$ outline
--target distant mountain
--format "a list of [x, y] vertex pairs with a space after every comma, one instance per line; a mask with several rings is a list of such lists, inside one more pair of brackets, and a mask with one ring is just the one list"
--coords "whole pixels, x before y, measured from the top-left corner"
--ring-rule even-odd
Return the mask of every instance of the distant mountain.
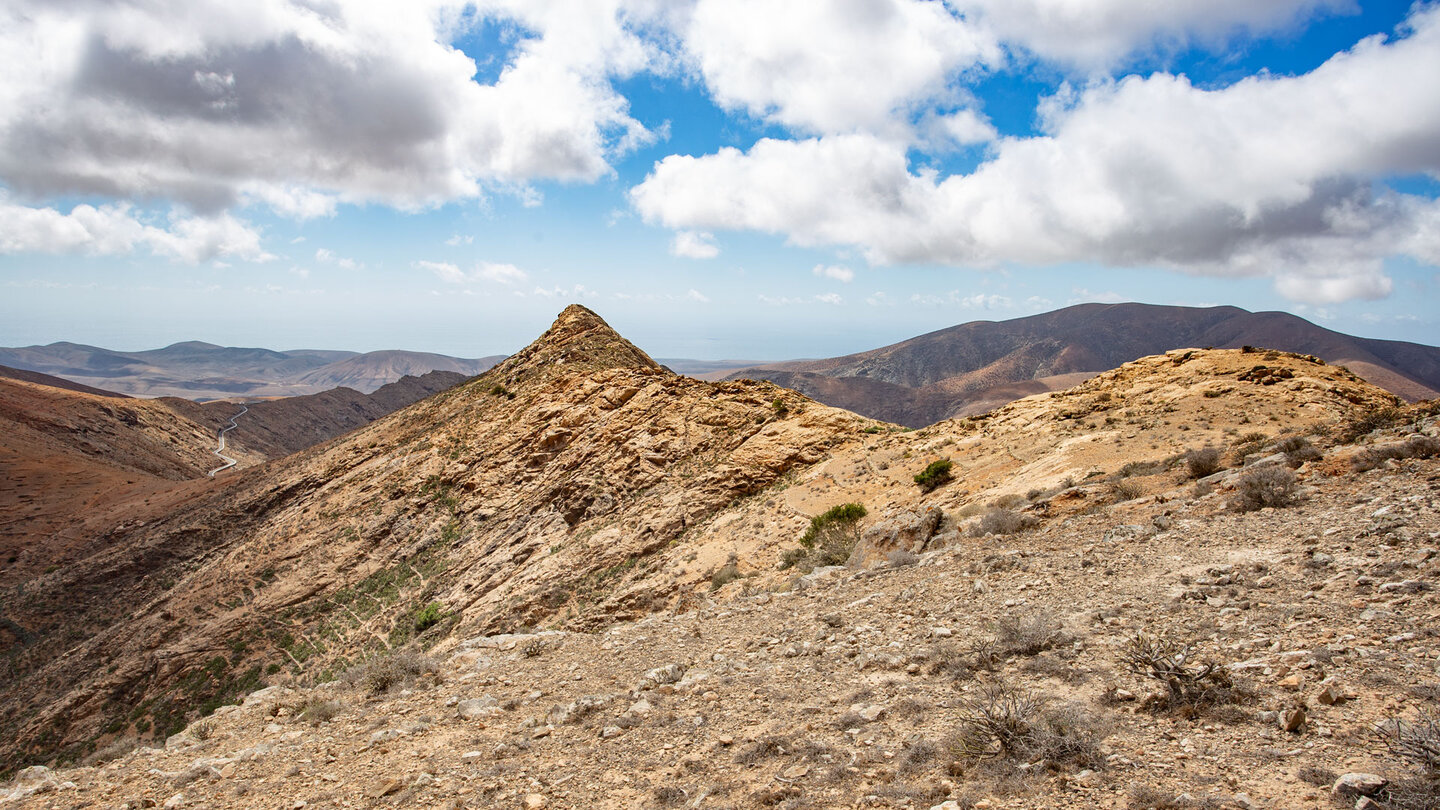
[[320, 386], [327, 389], [342, 386], [368, 393], [408, 375], [436, 371], [452, 372], [468, 377], [483, 373], [505, 357], [494, 356], [471, 360], [455, 358], [437, 354], [395, 350], [371, 352], [332, 362], [301, 375], [298, 380], [305, 384]]
[[188, 341], [153, 350], [125, 352], [66, 342], [18, 348], [0, 348], [0, 364], [59, 377], [80, 384], [140, 397], [172, 396], [200, 400], [236, 397], [268, 397], [316, 394], [342, 385], [366, 394], [408, 375], [416, 376], [439, 370], [474, 376], [504, 358], [461, 359], [436, 354], [402, 351], [352, 352], [317, 350], [278, 351], [260, 348], [224, 347], [197, 341]]
[[1346, 366], [1370, 382], [1412, 401], [1440, 396], [1440, 348], [1404, 342], [1358, 338], [1329, 330], [1282, 311], [1254, 313], [1235, 307], [1197, 308], [1126, 303], [1122, 304], [1084, 304], [1034, 316], [999, 322], [979, 321], [951, 327], [882, 348], [836, 358], [765, 364], [734, 372], [725, 379], [764, 379], [789, 387], [829, 404], [880, 419], [918, 428], [952, 416], [983, 412], [1020, 397], [1071, 386], [1090, 376], [1144, 356], [1187, 347], [1237, 348], [1247, 345], [1315, 355], [1329, 363]]
[[[283, 457], [352, 431], [386, 415], [460, 383], [472, 376], [451, 371], [433, 371], [419, 376], [407, 375], [368, 394], [346, 387], [338, 387], [319, 393], [249, 403], [247, 412], [227, 436], [227, 444], [242, 451], [250, 451], [270, 459]], [[217, 430], [227, 424], [239, 408], [231, 402], [217, 401], [203, 404], [180, 398], [164, 397], [160, 401], [186, 418]]]
[[0, 365], [0, 378], [4, 378], [53, 387], [102, 397], [126, 399], [131, 398], [126, 395], [84, 385], [55, 376]]

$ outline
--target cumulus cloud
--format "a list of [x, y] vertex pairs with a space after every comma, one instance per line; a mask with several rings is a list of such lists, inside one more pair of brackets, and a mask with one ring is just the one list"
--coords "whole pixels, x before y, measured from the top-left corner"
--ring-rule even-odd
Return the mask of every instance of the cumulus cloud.
[[816, 265], [812, 270], [812, 274], [818, 277], [834, 279], [846, 283], [853, 281], [855, 275], [853, 270], [843, 266], [836, 266]]
[[700, 232], [683, 230], [676, 233], [672, 241], [670, 250], [673, 256], [697, 259], [711, 259], [717, 257], [720, 251], [714, 240], [713, 235], [707, 232]]
[[76, 205], [68, 214], [51, 207], [36, 208], [16, 204], [0, 195], [0, 253], [75, 253], [89, 255], [124, 255], [143, 248], [156, 255], [192, 264], [224, 257], [231, 257], [253, 261], [266, 261], [276, 258], [262, 249], [260, 233], [248, 224], [227, 214], [210, 217], [172, 217], [163, 227], [142, 221], [127, 203], [100, 206]]
[[[656, 50], [625, 26], [621, 0], [534, 3], [517, 0], [440, 0], [395, 4], [340, 0], [318, 4], [262, 0], [240, 6], [221, 0], [170, 0], [59, 4], [34, 0], [13, 0], [0, 14], [0, 151], [0, 178], [16, 193], [38, 197], [69, 194], [178, 200], [198, 211], [215, 211], [246, 202], [260, 202], [283, 214], [301, 218], [333, 214], [335, 203], [375, 201], [406, 208], [480, 195], [486, 187], [524, 189], [531, 179], [593, 180], [610, 172], [609, 159], [651, 141], [652, 134], [628, 114], [628, 104], [610, 82], [649, 67]], [[489, 19], [499, 18], [522, 30], [502, 71], [490, 85], [473, 81], [477, 65], [448, 42]]]
[[1207, 44], [1240, 33], [1256, 33], [1286, 28], [1316, 14], [1329, 11], [1351, 11], [1353, 0], [1173, 0], [1161, 3], [1150, 0], [1089, 0], [1080, 4], [1071, 0], [951, 0], [952, 4], [965, 11], [1000, 38], [1044, 58], [1062, 61], [1083, 69], [1107, 68], [1134, 53], [1155, 50], [1175, 50], [1193, 43]]
[[780, 4], [764, 0], [697, 0], [684, 35], [685, 45], [718, 104], [804, 131], [828, 133], [883, 127], [915, 103], [947, 95], [949, 80], [962, 70], [1002, 60], [1000, 46], [988, 32], [968, 23], [943, 3], [908, 0], [789, 0]]
[[873, 263], [916, 262], [974, 266], [1092, 261], [1114, 266], [1159, 266], [1215, 276], [1272, 276], [1282, 294], [1321, 302], [1384, 295], [1390, 288], [1381, 261], [1399, 252], [1432, 262], [1440, 245], [1440, 202], [1377, 188], [1374, 178], [1440, 170], [1440, 96], [1418, 76], [1440, 75], [1440, 6], [1421, 6], [1413, 14], [1409, 34], [1392, 40], [1374, 36], [1301, 77], [1255, 76], [1219, 90], [1197, 89], [1185, 77], [1162, 74], [1099, 82], [1056, 97], [1044, 108], [1045, 135], [1000, 140], [986, 161], [970, 174], [948, 176], [910, 171], [904, 142], [866, 133], [758, 142], [746, 152], [728, 147], [708, 156], [668, 156], [630, 193], [645, 220], [675, 228], [746, 229], [785, 234], [796, 245], [857, 245]]

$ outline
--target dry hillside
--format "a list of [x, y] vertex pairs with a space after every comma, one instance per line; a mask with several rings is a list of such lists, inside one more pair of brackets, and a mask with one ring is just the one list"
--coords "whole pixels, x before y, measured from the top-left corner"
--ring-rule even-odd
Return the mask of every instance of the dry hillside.
[[[1378, 756], [1368, 725], [1434, 697], [1435, 461], [1424, 437], [1366, 452], [1346, 443], [1375, 427], [1436, 432], [1428, 411], [1397, 412], [1395, 398], [1341, 369], [1298, 354], [1187, 350], [1141, 359], [1075, 387], [908, 433], [759, 382], [703, 383], [667, 373], [587, 310], [572, 306], [540, 340], [483, 376], [286, 461], [238, 473], [226, 487], [156, 522], [117, 529], [104, 553], [60, 567], [0, 605], [27, 640], [8, 649], [3, 736], [13, 766], [54, 755], [104, 766], [21, 774], [10, 795], [25, 803], [199, 806], [367, 806], [893, 806], [1128, 807], [1245, 806], [1291, 807], [1318, 800], [1332, 771], [1374, 767], [1400, 777], [1403, 763]], [[1171, 693], [1133, 659], [1139, 634], [1194, 646], [1169, 706], [1146, 698]], [[1210, 446], [1220, 471], [1192, 483], [1183, 452]], [[986, 736], [982, 721], [1006, 709], [1019, 737]], [[847, 502], [864, 505], [819, 522], [811, 550], [799, 544], [812, 520]], [[923, 490], [914, 476], [948, 459], [950, 479]], [[164, 749], [124, 753], [127, 739], [160, 740], [189, 726]], [[1231, 505], [1272, 495], [1297, 504], [1244, 512]], [[1291, 732], [1280, 729], [1300, 700], [1311, 714]], [[223, 707], [267, 683], [239, 709]]]

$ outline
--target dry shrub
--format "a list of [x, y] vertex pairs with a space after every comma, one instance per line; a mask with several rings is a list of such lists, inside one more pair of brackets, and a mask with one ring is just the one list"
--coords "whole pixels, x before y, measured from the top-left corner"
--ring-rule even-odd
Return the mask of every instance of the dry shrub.
[[438, 671], [437, 663], [431, 658], [413, 650], [400, 650], [349, 669], [342, 676], [341, 681], [350, 686], [378, 696], [411, 684], [423, 673]]
[[1224, 800], [1216, 796], [1195, 797], [1188, 794], [1177, 795], [1171, 791], [1146, 784], [1135, 784], [1129, 789], [1126, 807], [1130, 810], [1218, 810], [1231, 806]]
[[1186, 717], [1193, 717], [1212, 707], [1237, 701], [1242, 695], [1223, 666], [1213, 662], [1198, 661], [1195, 649], [1189, 644], [1141, 633], [1127, 643], [1122, 651], [1122, 664], [1133, 674], [1160, 682], [1167, 690], [1149, 702], [1157, 710], [1175, 712]]
[[1352, 458], [1351, 465], [1355, 471], [1362, 472], [1378, 468], [1391, 459], [1401, 460], [1411, 458], [1430, 458], [1440, 455], [1440, 439], [1416, 434], [1401, 442], [1374, 446], [1365, 449]]
[[889, 567], [894, 568], [908, 567], [916, 564], [920, 560], [919, 556], [913, 552], [906, 549], [898, 549], [890, 551], [886, 556]]
[[313, 725], [318, 725], [333, 719], [343, 713], [345, 706], [340, 701], [323, 699], [315, 697], [310, 697], [303, 702], [297, 715], [300, 719]]
[[1236, 493], [1231, 505], [1234, 510], [1240, 512], [1254, 511], [1267, 507], [1279, 508], [1290, 505], [1295, 501], [1296, 477], [1292, 471], [1281, 465], [1272, 463], [1260, 465], [1244, 473], [1238, 481]]
[[998, 760], [1014, 764], [1043, 760], [1052, 768], [1069, 765], [1099, 769], [1103, 763], [1099, 748], [1100, 736], [1095, 719], [1076, 704], [1066, 704], [1055, 709], [1047, 707], [1045, 698], [1039, 693], [1012, 688], [1002, 683], [996, 683], [961, 701], [960, 724], [949, 741], [950, 752], [958, 759], [969, 761]]
[[1047, 614], [1041, 612], [1022, 616], [1003, 616], [996, 625], [996, 637], [995, 642], [1002, 656], [1007, 657], [1018, 655], [1030, 656], [1052, 648], [1063, 640], [1064, 634], [1060, 624]]
[[1324, 454], [1312, 444], [1307, 437], [1299, 436], [1290, 436], [1276, 443], [1275, 450], [1284, 454], [1289, 465], [1293, 467], [1298, 467], [1305, 462], [1321, 460]]
[[1003, 535], [1011, 535], [1032, 527], [1038, 523], [1037, 519], [1032, 516], [1019, 513], [1004, 507], [993, 507], [984, 514], [976, 528], [976, 533], [981, 536], [988, 534]]
[[1126, 479], [1111, 482], [1109, 487], [1112, 498], [1117, 503], [1136, 499], [1145, 494], [1144, 487], [1137, 482]]
[[1405, 418], [1405, 410], [1393, 405], [1370, 409], [1353, 418], [1339, 433], [1338, 438], [1342, 443], [1352, 443], [1376, 430], [1392, 427], [1401, 423]]

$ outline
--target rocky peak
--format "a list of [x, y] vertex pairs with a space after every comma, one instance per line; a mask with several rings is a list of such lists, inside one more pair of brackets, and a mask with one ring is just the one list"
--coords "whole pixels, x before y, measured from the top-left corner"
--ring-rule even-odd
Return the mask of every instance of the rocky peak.
[[584, 306], [573, 304], [562, 311], [550, 328], [531, 344], [502, 363], [494, 372], [494, 376], [509, 385], [523, 384], [530, 381], [547, 379], [558, 373], [569, 374], [619, 368], [663, 372], [663, 368], [646, 354], [620, 335], [599, 316]]

